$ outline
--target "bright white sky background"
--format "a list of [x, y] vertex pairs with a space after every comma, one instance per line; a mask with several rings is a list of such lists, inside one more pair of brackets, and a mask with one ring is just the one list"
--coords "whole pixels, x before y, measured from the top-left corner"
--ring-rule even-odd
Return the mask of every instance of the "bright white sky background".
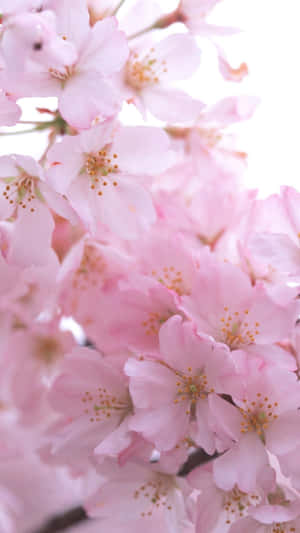
[[[223, 82], [216, 65], [216, 56], [211, 46], [206, 45], [204, 49], [202, 69], [194, 81], [192, 89], [193, 94], [205, 102], [212, 103], [219, 98], [233, 94], [246, 94], [260, 96], [261, 103], [254, 117], [238, 128], [239, 136], [239, 148], [249, 153], [249, 166], [246, 176], [248, 187], [259, 187], [263, 196], [278, 191], [280, 184], [292, 185], [300, 190], [300, 21], [300, 0], [223, 0], [215, 9], [209, 21], [216, 24], [239, 27], [244, 31], [240, 34], [222, 39], [228, 57], [233, 66], [237, 66], [245, 60], [249, 67], [250, 74], [242, 84]], [[0, 154], [16, 152], [40, 157], [43, 147], [42, 134], [31, 134], [13, 137], [0, 137]], [[41, 119], [41, 115], [36, 115], [30, 104], [26, 104], [24, 119]], [[35, 105], [45, 105], [44, 100], [35, 100]], [[168, 4], [173, 0], [160, 0]]]

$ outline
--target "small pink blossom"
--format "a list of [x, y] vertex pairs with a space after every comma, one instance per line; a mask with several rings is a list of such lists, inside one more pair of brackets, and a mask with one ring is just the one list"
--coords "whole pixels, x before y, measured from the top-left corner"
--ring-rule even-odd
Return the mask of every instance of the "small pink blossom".
[[111, 17], [98, 22], [90, 29], [87, 6], [84, 0], [76, 0], [76, 6], [68, 0], [64, 0], [56, 5], [56, 12], [58, 23], [57, 31], [60, 37], [70, 43], [72, 50], [67, 61], [62, 58], [61, 63], [51, 60], [45, 65], [35, 62], [29, 63], [24, 74], [6, 72], [5, 81], [8, 90], [23, 96], [57, 96], [59, 100], [58, 104], [59, 110], [64, 119], [75, 128], [82, 129], [89, 128], [93, 120], [99, 115], [103, 118], [114, 115], [120, 108], [121, 98], [115, 87], [110, 80], [111, 76], [121, 70], [128, 56], [128, 49], [125, 36], [117, 28], [115, 19]]
[[[237, 267], [227, 262], [219, 262], [210, 254], [203, 254], [195, 288], [192, 294], [183, 297], [182, 309], [195, 321], [200, 332], [204, 332], [213, 337], [218, 342], [224, 343], [232, 350], [243, 350], [248, 353], [261, 353], [262, 359], [267, 346], [283, 339], [291, 334], [296, 320], [297, 312], [297, 303], [292, 301], [281, 305], [273, 301], [261, 285], [252, 286], [247, 275]], [[201, 293], [201, 299], [193, 296]], [[276, 348], [273, 360], [276, 364]]]
[[8, 78], [13, 80], [15, 76], [19, 77], [22, 72], [26, 71], [29, 63], [35, 63], [50, 68], [54, 65], [59, 65], [64, 62], [68, 64], [76, 61], [76, 51], [72, 44], [63, 40], [56, 33], [56, 21], [55, 14], [51, 11], [47, 10], [40, 13], [31, 13], [33, 12], [21, 13], [11, 18], [6, 22], [4, 19], [2, 42], [2, 51]]
[[190, 35], [182, 34], [177, 34], [166, 37], [156, 45], [149, 46], [140, 42], [132, 49], [124, 71], [124, 79], [125, 89], [128, 93], [127, 100], [134, 102], [142, 111], [148, 110], [156, 117], [169, 123], [180, 122], [190, 122], [195, 120], [203, 107], [203, 104], [182, 91], [172, 87], [172, 82], [189, 78], [196, 70], [200, 61], [200, 52], [195, 41]]
[[154, 443], [159, 450], [166, 451], [171, 450], [183, 439], [191, 436], [193, 440], [211, 454], [215, 451], [217, 443], [215, 438], [214, 415], [210, 405], [210, 396], [225, 390], [222, 386], [222, 374], [234, 372], [224, 350], [216, 347], [207, 338], [196, 335], [191, 324], [182, 322], [181, 317], [175, 316], [167, 321], [160, 329], [160, 350], [155, 358], [142, 357], [138, 360], [130, 359], [125, 366], [125, 371], [130, 378], [130, 390], [136, 410], [135, 414], [130, 423], [131, 428], [142, 433], [144, 437]]
[[61, 413], [62, 423], [61, 429], [54, 436], [52, 453], [58, 456], [71, 446], [74, 451], [74, 458], [78, 453], [91, 456], [94, 451], [99, 455], [111, 453], [116, 453], [115, 447], [126, 448], [130, 442], [130, 433], [128, 429], [128, 421], [132, 412], [132, 404], [128, 389], [126, 376], [110, 362], [106, 360], [95, 350], [77, 347], [66, 357], [62, 366], [60, 375], [55, 380], [50, 393], [50, 401], [54, 409]]
[[28, 156], [16, 155], [4, 156], [0, 157], [0, 215], [1, 219], [5, 219], [11, 216], [22, 216], [22, 211], [30, 212], [33, 216], [40, 204], [47, 205], [63, 217], [71, 220], [72, 223], [77, 222], [77, 216], [64, 197], [50, 188], [45, 181], [45, 177], [43, 169], [34, 159]]
[[18, 410], [22, 417], [22, 423], [34, 423], [41, 417], [46, 415], [46, 393], [58, 370], [63, 358], [64, 354], [71, 350], [74, 343], [71, 334], [59, 331], [56, 324], [37, 324], [29, 329], [20, 323], [18, 329], [8, 337], [7, 341], [3, 347], [2, 355], [5, 368], [3, 375], [3, 387], [6, 391], [7, 401]]
[[198, 491], [198, 495], [194, 511], [196, 515], [195, 522], [195, 529], [196, 533], [206, 533], [212, 531], [227, 533], [230, 529], [233, 523], [248, 515], [249, 510], [265, 500], [265, 492], [261, 489], [249, 493], [241, 491], [236, 485], [231, 491], [225, 491], [217, 487], [214, 480], [211, 465], [211, 463], [194, 469], [188, 476], [188, 482]]
[[105, 224], [121, 238], [132, 239], [151, 225], [155, 220], [155, 214], [150, 195], [146, 188], [142, 186], [144, 177], [160, 173], [168, 166], [170, 161], [169, 142], [166, 134], [157, 128], [147, 127], [118, 127], [114, 121], [107, 121], [77, 136], [67, 138], [52, 148], [49, 153], [49, 159], [51, 166], [49, 173], [49, 180], [55, 189], [68, 197], [71, 204], [92, 231], [96, 232], [98, 224]]
[[251, 517], [244, 518], [234, 524], [230, 529], [230, 533], [291, 533], [296, 533], [300, 525], [300, 508], [299, 501], [293, 501], [291, 502], [287, 500], [277, 505], [262, 505], [252, 510]]
[[187, 522], [187, 512], [185, 506], [185, 499], [189, 492], [186, 481], [161, 469], [155, 465], [140, 464], [132, 462], [128, 463], [119, 470], [111, 461], [98, 470], [102, 474], [106, 474], [107, 480], [91, 498], [87, 500], [85, 507], [90, 517], [100, 517], [105, 520], [106, 527], [116, 524], [123, 528], [128, 523], [132, 527], [131, 531], [137, 531], [144, 527], [149, 528], [149, 533], [157, 531], [157, 526], [162, 527], [168, 533], [184, 533], [184, 527]]
[[[226, 412], [221, 404], [213, 399], [215, 415], [223, 425], [223, 430], [230, 435], [234, 443], [227, 453], [215, 460], [213, 467], [216, 484], [224, 490], [231, 490], [236, 483], [240, 489], [247, 492], [254, 490], [262, 483], [269, 464], [267, 450], [277, 456], [280, 462], [280, 457], [298, 445], [299, 441], [299, 427], [300, 419], [297, 411], [300, 398], [300, 391], [297, 379], [294, 373], [272, 368], [266, 367], [259, 370], [253, 370], [242, 380], [244, 391], [240, 390], [241, 375], [236, 383], [231, 379], [231, 393], [237, 407], [228, 404]], [[250, 454], [252, 458], [251, 465], [246, 469], [246, 459]]]

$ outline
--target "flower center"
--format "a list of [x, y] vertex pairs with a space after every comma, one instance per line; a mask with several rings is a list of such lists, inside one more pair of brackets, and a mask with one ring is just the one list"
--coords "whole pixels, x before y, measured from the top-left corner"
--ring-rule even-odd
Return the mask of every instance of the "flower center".
[[267, 396], [263, 397], [262, 393], [257, 393], [257, 400], [250, 401], [246, 399], [243, 400], [244, 407], [239, 408], [243, 418], [241, 425], [241, 433], [246, 433], [251, 431], [255, 431], [262, 441], [265, 444], [265, 436], [264, 431], [268, 428], [270, 423], [278, 418], [278, 416], [275, 412], [278, 406], [278, 402], [271, 403]]
[[90, 178], [90, 189], [95, 191], [98, 196], [102, 196], [104, 188], [109, 184], [114, 186], [118, 185], [117, 181], [111, 179], [111, 175], [114, 175], [119, 172], [119, 167], [115, 160], [119, 157], [116, 153], [112, 154], [109, 153], [108, 148], [105, 148], [94, 154], [92, 153], [87, 155], [84, 169]]
[[178, 379], [176, 383], [177, 389], [176, 397], [173, 403], [178, 404], [181, 402], [189, 402], [189, 407], [186, 412], [187, 415], [191, 415], [191, 417], [195, 417], [195, 410], [196, 404], [199, 399], [206, 399], [209, 393], [213, 393], [214, 389], [209, 387], [206, 374], [199, 369], [193, 370], [191, 366], [187, 368], [187, 373], [176, 371], [175, 373]]
[[38, 336], [35, 340], [35, 349], [34, 354], [36, 358], [47, 365], [50, 365], [58, 359], [61, 354], [61, 348], [60, 344], [54, 337], [48, 336]]
[[161, 325], [165, 322], [172, 316], [175, 314], [171, 311], [165, 311], [164, 313], [154, 312], [149, 312], [149, 318], [141, 323], [145, 330], [146, 335], [152, 335], [156, 336], [159, 332]]
[[222, 135], [220, 131], [218, 129], [214, 128], [203, 128], [199, 127], [198, 126], [197, 131], [203, 142], [208, 148], [214, 148], [222, 139]]
[[49, 72], [52, 78], [58, 79], [61, 83], [63, 88], [65, 84], [75, 73], [75, 68], [72, 64], [71, 66], [65, 66], [61, 69], [49, 68]]
[[[17, 177], [5, 178], [2, 180], [6, 185], [5, 189], [2, 194], [7, 201], [12, 205], [16, 207], [20, 206], [24, 209], [29, 206], [30, 202], [37, 197], [41, 198], [41, 194], [37, 186], [38, 178], [29, 175], [22, 169], [20, 169], [20, 173]], [[33, 212], [36, 210], [31, 206], [30, 211]]]
[[99, 252], [97, 248], [91, 245], [85, 245], [84, 252], [81, 261], [80, 265], [74, 273], [73, 278], [72, 285], [74, 289], [85, 290], [94, 286], [99, 285], [99, 282], [103, 279], [103, 275], [107, 267], [106, 263]]
[[210, 236], [198, 233], [200, 234], [196, 235], [202, 244], [210, 247], [211, 251], [215, 251], [216, 246], [226, 230], [222, 229], [215, 234]]
[[174, 266], [164, 267], [159, 271], [153, 270], [151, 275], [167, 288], [175, 292], [180, 296], [185, 294], [189, 296], [190, 292], [187, 288], [184, 280], [182, 276], [182, 272], [180, 270], [176, 270]]
[[128, 392], [121, 398], [117, 397], [105, 388], [99, 387], [96, 392], [91, 392], [87, 391], [82, 397], [82, 402], [85, 404], [84, 413], [90, 415], [90, 422], [100, 422], [115, 416], [119, 417], [121, 420], [132, 411], [132, 403]]
[[160, 61], [154, 56], [155, 49], [151, 48], [147, 54], [141, 57], [137, 52], [133, 52], [127, 63], [126, 76], [126, 82], [132, 87], [137, 90], [140, 90], [146, 87], [155, 85], [159, 83], [159, 77], [162, 73], [167, 72], [166, 64], [165, 60]]
[[271, 526], [272, 528], [270, 531], [270, 533], [298, 533], [296, 532], [300, 530], [299, 529], [294, 527], [293, 523], [289, 522], [291, 523], [276, 523]]
[[156, 509], [160, 510], [163, 509], [172, 510], [172, 505], [169, 500], [169, 493], [170, 489], [173, 484], [171, 480], [171, 476], [158, 474], [150, 480], [144, 483], [134, 491], [134, 495], [133, 496], [135, 500], [144, 500], [143, 502], [145, 505], [145, 510], [141, 513], [141, 517], [150, 517]]
[[240, 518], [246, 516], [248, 507], [257, 505], [261, 500], [260, 496], [254, 493], [252, 494], [248, 494], [241, 491], [236, 487], [231, 491], [226, 493], [224, 500], [224, 509], [227, 515], [226, 524], [230, 524]]
[[229, 308], [225, 305], [223, 316], [220, 318], [221, 326], [220, 334], [218, 336], [220, 341], [228, 345], [232, 350], [237, 349], [241, 346], [255, 343], [256, 337], [260, 333], [258, 329], [260, 325], [258, 321], [252, 324], [246, 319], [249, 312], [247, 309], [242, 313], [236, 311], [230, 314]]

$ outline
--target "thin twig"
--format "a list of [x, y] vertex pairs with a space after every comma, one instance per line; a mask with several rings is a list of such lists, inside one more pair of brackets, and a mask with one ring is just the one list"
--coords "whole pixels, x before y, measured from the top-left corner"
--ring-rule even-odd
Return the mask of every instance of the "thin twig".
[[57, 134], [55, 130], [54, 130], [52, 131], [51, 131], [48, 137], [48, 142], [47, 146], [42, 155], [39, 161], [39, 164], [42, 165], [45, 163], [47, 156], [48, 153], [50, 149], [54, 144], [57, 136]]
[[0, 136], [7, 136], [18, 135], [27, 133], [31, 133], [37, 131], [37, 128], [33, 128], [29, 129], [20, 131], [8, 132], [0, 132]]
[[118, 12], [126, 0], [120, 0], [119, 4], [117, 6], [113, 12], [112, 15], [115, 16]]
[[42, 125], [46, 123], [49, 123], [49, 121], [38, 121], [34, 120], [30, 121], [25, 121], [22, 120], [18, 121], [18, 124], [31, 124]]

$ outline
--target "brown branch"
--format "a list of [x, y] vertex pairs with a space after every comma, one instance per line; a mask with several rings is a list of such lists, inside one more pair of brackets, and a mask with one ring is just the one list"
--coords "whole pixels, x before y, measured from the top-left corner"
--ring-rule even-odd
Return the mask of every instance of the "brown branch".
[[188, 457], [187, 461], [185, 462], [179, 471], [177, 475], [181, 477], [185, 477], [186, 476], [193, 470], [197, 467], [213, 460], [217, 457], [218, 457], [218, 454], [210, 455], [209, 455], [202, 449], [198, 449]]
[[76, 507], [52, 518], [44, 525], [40, 528], [33, 533], [57, 533], [88, 519], [85, 510], [81, 507]]

